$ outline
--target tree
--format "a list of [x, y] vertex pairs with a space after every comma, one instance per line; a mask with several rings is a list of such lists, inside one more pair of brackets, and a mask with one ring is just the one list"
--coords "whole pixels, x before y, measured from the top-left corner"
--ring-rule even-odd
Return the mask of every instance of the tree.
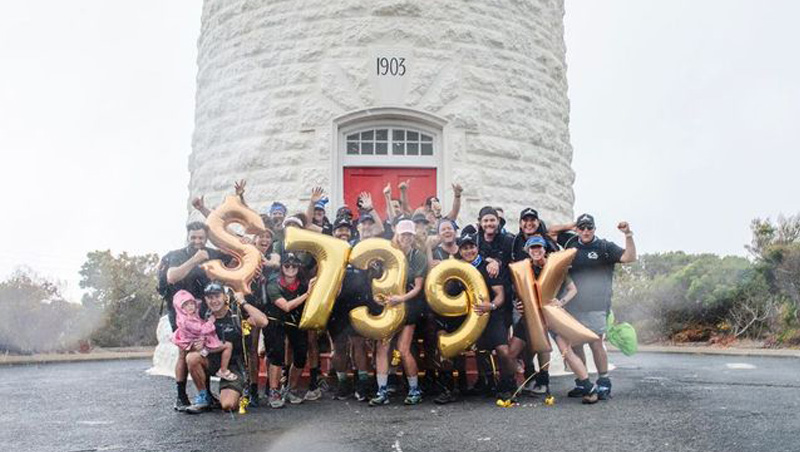
[[102, 346], [152, 345], [156, 343], [155, 333], [158, 321], [161, 300], [156, 292], [158, 256], [154, 254], [135, 256], [124, 252], [116, 256], [107, 250], [88, 253], [87, 258], [80, 271], [81, 279], [80, 286], [90, 291], [82, 297], [84, 306], [92, 312], [97, 320], [97, 328], [91, 336], [93, 343]]

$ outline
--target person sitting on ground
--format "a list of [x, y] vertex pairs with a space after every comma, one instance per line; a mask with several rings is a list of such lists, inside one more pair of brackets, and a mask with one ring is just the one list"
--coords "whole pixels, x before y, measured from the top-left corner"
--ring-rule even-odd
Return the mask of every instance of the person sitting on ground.
[[[224, 287], [219, 282], [211, 282], [204, 290], [206, 303], [213, 319], [217, 335], [220, 340], [234, 345], [229, 368], [238, 377], [234, 380], [220, 380], [220, 402], [222, 410], [229, 411], [238, 409], [241, 396], [244, 392], [244, 372], [245, 372], [242, 322], [246, 321], [251, 327], [264, 328], [269, 322], [265, 315], [247, 302], [242, 294], [237, 293], [233, 296], [239, 308], [234, 310], [228, 305]], [[203, 344], [197, 341], [186, 355], [186, 364], [198, 392], [192, 405], [184, 411], [189, 414], [196, 414], [209, 410], [211, 406], [211, 395], [207, 386], [209, 374], [215, 374], [221, 367], [220, 354], [202, 356]]]
[[220, 366], [215, 376], [225, 380], [235, 381], [238, 377], [228, 369], [233, 349], [233, 343], [220, 341], [216, 334], [214, 319], [210, 318], [206, 321], [201, 319], [199, 313], [199, 303], [192, 294], [185, 290], [181, 290], [173, 297], [173, 303], [176, 314], [176, 322], [178, 327], [171, 337], [172, 342], [182, 350], [190, 351], [196, 343], [202, 344], [201, 355], [206, 357], [210, 354], [221, 353]]

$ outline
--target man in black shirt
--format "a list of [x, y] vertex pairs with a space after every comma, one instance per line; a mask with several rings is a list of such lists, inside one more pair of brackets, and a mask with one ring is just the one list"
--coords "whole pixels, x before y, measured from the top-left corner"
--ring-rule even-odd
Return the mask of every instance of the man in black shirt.
[[478, 314], [487, 314], [491, 316], [486, 328], [476, 344], [479, 350], [490, 351], [494, 349], [500, 361], [500, 370], [501, 378], [498, 390], [499, 396], [505, 399], [509, 397], [514, 385], [513, 378], [516, 367], [516, 363], [510, 357], [508, 342], [508, 327], [506, 310], [509, 312], [510, 302], [506, 305], [505, 288], [509, 283], [508, 274], [504, 269], [496, 276], [492, 276], [488, 269], [489, 265], [484, 257], [480, 254], [477, 243], [479, 239], [476, 234], [463, 234], [458, 241], [461, 259], [472, 264], [482, 275], [489, 289], [491, 300], [478, 303], [473, 307]]
[[[217, 250], [206, 248], [208, 236], [207, 226], [201, 222], [192, 222], [187, 225], [187, 247], [172, 251], [163, 256], [160, 262], [158, 272], [158, 290], [166, 303], [168, 310], [168, 318], [173, 331], [177, 328], [174, 307], [172, 301], [174, 295], [181, 290], [186, 290], [199, 300], [203, 298], [205, 286], [210, 282], [200, 264], [212, 259], [221, 259], [226, 263], [230, 261], [230, 257]], [[185, 352], [181, 351], [176, 365], [175, 372], [177, 391], [177, 398], [174, 408], [178, 411], [184, 411], [190, 404], [186, 391], [186, 381], [188, 374], [185, 359]], [[200, 313], [202, 317], [206, 312], [206, 307], [203, 303]]]
[[[239, 308], [230, 308], [222, 285], [216, 282], [211, 282], [204, 290], [206, 303], [210, 312], [209, 317], [215, 319], [216, 334], [221, 341], [233, 343], [233, 351], [229, 367], [238, 377], [235, 381], [221, 380], [220, 385], [220, 403], [222, 410], [231, 411], [238, 408], [241, 395], [244, 393], [244, 375], [245, 371], [242, 321], [247, 321], [251, 327], [260, 328], [267, 326], [268, 322], [267, 317], [260, 311], [246, 301], [243, 295], [237, 293], [234, 297]], [[211, 402], [211, 395], [207, 385], [207, 376], [216, 373], [220, 364], [220, 354], [202, 355], [203, 344], [197, 343], [186, 356], [186, 363], [198, 392], [193, 404], [184, 411], [190, 414], [196, 414], [209, 410]]]
[[[608, 362], [607, 353], [603, 343], [605, 333], [606, 319], [611, 307], [612, 287], [614, 267], [618, 263], [630, 263], [636, 261], [636, 251], [633, 235], [627, 222], [620, 222], [617, 227], [625, 236], [626, 243], [624, 249], [609, 241], [596, 237], [595, 232], [596, 227], [594, 217], [588, 214], [582, 214], [577, 219], [575, 225], [577, 232], [561, 232], [558, 236], [559, 244], [566, 249], [575, 248], [577, 252], [569, 273], [578, 290], [577, 296], [565, 307], [569, 313], [599, 336], [600, 340], [589, 344], [598, 372], [597, 388], [600, 399], [608, 398], [611, 390], [611, 384], [608, 374]], [[575, 353], [585, 362], [583, 346], [574, 348]], [[577, 387], [570, 392], [570, 396], [578, 396]]]

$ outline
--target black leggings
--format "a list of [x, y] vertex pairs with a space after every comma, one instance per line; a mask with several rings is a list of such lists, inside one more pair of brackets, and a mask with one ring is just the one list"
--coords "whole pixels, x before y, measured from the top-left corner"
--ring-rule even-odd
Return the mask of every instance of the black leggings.
[[308, 332], [299, 328], [274, 321], [269, 323], [264, 331], [265, 342], [267, 351], [267, 356], [271, 365], [282, 367], [285, 365], [285, 342], [287, 338], [292, 348], [294, 366], [301, 369], [305, 367], [308, 349]]

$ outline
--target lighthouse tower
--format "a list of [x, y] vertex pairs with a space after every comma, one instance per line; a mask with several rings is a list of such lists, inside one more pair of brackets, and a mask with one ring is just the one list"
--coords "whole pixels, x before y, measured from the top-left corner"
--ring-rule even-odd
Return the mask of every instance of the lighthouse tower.
[[460, 183], [465, 188], [460, 221], [474, 221], [482, 204], [503, 207], [514, 225], [520, 208], [531, 205], [550, 223], [570, 220], [574, 201], [564, 40], [563, 0], [508, 0], [486, 1], [444, 0], [307, 0], [299, 1], [205, 0], [202, 16], [202, 30], [199, 42], [195, 129], [189, 167], [191, 174], [190, 197], [205, 195], [210, 206], [220, 203], [235, 179], [248, 179], [247, 203], [258, 209], [276, 200], [286, 203], [290, 212], [304, 210], [311, 186], [322, 185], [331, 197], [331, 207], [354, 203], [358, 192], [370, 191], [380, 214], [384, 213], [381, 191], [386, 184], [411, 179], [411, 207], [418, 207], [428, 195], [439, 195], [447, 212], [452, 201], [451, 183]]

